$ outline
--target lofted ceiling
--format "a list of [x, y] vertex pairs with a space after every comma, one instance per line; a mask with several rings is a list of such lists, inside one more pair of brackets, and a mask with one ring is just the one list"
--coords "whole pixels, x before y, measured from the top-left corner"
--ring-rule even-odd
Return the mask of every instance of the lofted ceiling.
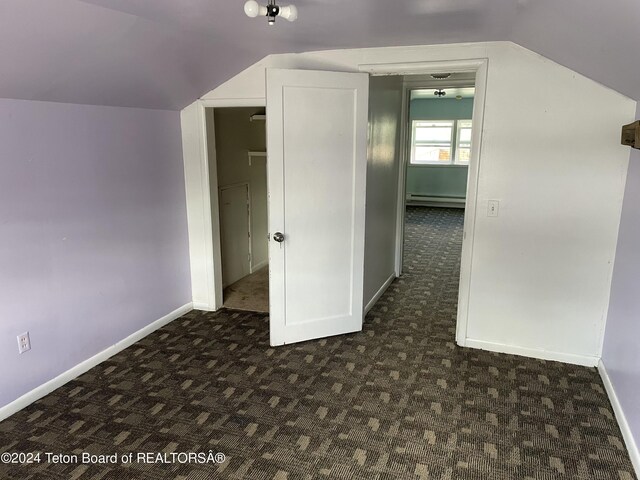
[[218, 85], [270, 53], [296, 52], [327, 49], [510, 40], [571, 68], [635, 99], [640, 99], [640, 64], [636, 47], [640, 42], [640, 3], [636, 0], [434, 0], [283, 0], [283, 4], [294, 2], [299, 8], [299, 19], [294, 24], [281, 19], [271, 28], [263, 18], [251, 19], [243, 14], [243, 0], [0, 0], [0, 97], [21, 99], [179, 110]]

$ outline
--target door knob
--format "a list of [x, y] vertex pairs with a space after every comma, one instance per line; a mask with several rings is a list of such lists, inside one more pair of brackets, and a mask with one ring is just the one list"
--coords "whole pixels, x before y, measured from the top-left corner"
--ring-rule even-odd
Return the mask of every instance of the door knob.
[[283, 242], [285, 238], [283, 233], [279, 232], [275, 232], [273, 236], [274, 241], [281, 243]]

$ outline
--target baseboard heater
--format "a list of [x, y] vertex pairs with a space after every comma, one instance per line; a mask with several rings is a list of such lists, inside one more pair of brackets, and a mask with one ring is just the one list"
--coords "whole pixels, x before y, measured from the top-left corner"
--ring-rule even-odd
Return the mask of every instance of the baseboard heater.
[[407, 204], [431, 206], [429, 205], [442, 206], [447, 206], [459, 208], [465, 208], [466, 198], [462, 197], [456, 197], [433, 195], [426, 195], [414, 194], [408, 193], [406, 199]]

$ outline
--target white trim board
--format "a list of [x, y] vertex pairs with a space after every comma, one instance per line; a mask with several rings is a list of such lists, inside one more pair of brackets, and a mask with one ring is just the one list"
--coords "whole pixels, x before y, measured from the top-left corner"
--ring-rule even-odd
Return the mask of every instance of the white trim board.
[[[207, 145], [207, 111], [198, 101], [181, 111], [181, 123], [187, 216], [192, 293], [192, 302], [207, 306], [207, 310], [216, 310], [222, 303], [222, 292], [215, 289], [214, 280], [216, 274], [221, 275], [221, 266], [219, 245], [212, 242], [212, 231], [219, 231], [219, 217], [211, 213], [218, 210], [218, 195], [210, 195], [209, 160], [207, 152], [210, 147], [215, 150], [214, 137], [211, 145]], [[214, 178], [218, 171], [214, 168], [211, 173]], [[213, 159], [215, 167], [215, 156]]]
[[414, 75], [419, 74], [424, 75], [436, 72], [444, 71], [454, 73], [465, 73], [480, 69], [486, 62], [487, 58], [474, 58], [476, 59], [454, 60], [430, 61], [424, 61], [397, 63], [381, 63], [359, 64], [359, 70], [374, 75]]
[[472, 348], [494, 352], [510, 354], [539, 359], [544, 360], [555, 361], [577, 365], [591, 367], [597, 366], [600, 358], [594, 356], [580, 355], [551, 351], [489, 342], [467, 338], [462, 341], [457, 341], [458, 346]]
[[267, 266], [269, 262], [268, 259], [268, 258], [255, 265], [252, 265], [252, 269], [251, 273], [257, 272], [259, 270]]
[[266, 107], [266, 97], [257, 97], [255, 98], [214, 98], [210, 99], [202, 98], [196, 101], [205, 108], [213, 107], [217, 108], [234, 107]]
[[460, 202], [440, 201], [411, 201], [407, 202], [407, 206], [416, 206], [429, 207], [452, 208], [465, 209], [465, 204]]
[[216, 310], [212, 308], [209, 304], [203, 303], [194, 302], [193, 304], [193, 308], [194, 310], [207, 311], [216, 311]]
[[407, 77], [403, 77], [402, 100], [400, 132], [399, 164], [396, 206], [395, 247], [394, 269], [396, 277], [402, 276], [404, 252], [404, 230], [405, 224], [406, 202], [407, 161], [407, 157], [409, 149], [408, 140], [409, 130], [410, 92], [407, 86]]
[[371, 300], [366, 304], [364, 311], [365, 316], [373, 307], [389, 287], [396, 277], [395, 273], [392, 273], [389, 277], [375, 294]]
[[438, 207], [459, 208], [466, 209], [466, 198], [448, 197], [426, 196], [407, 196], [406, 205], [409, 206], [419, 206]]
[[463, 204], [467, 201], [465, 197], [460, 197], [441, 195], [424, 195], [408, 193], [406, 197], [406, 202], [408, 203], [412, 201], [418, 202], [423, 201], [434, 201], [432, 202], [443, 201], [459, 203]]
[[613, 409], [626, 446], [637, 477], [640, 478], [640, 451], [636, 443], [621, 405], [618, 399], [613, 385], [602, 360], [599, 360], [597, 367], [601, 377]]
[[155, 331], [187, 313], [193, 309], [192, 303], [188, 303], [135, 332], [127, 337], [77, 365], [35, 388], [8, 404], [0, 408], [0, 421], [7, 418], [74, 379], [111, 357], [122, 351]]

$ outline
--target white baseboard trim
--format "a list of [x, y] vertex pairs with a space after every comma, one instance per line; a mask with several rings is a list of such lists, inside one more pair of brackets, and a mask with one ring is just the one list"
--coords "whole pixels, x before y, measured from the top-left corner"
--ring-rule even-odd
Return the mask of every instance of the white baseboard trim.
[[429, 195], [411, 194], [407, 194], [406, 199], [407, 202], [414, 201], [418, 202], [425, 201], [441, 202], [462, 203], [466, 203], [466, 197], [451, 196], [439, 195]]
[[207, 303], [203, 303], [195, 302], [192, 304], [192, 308], [196, 310], [207, 311], [215, 311], [217, 310]]
[[495, 352], [511, 354], [540, 359], [546, 360], [555, 361], [583, 366], [594, 367], [598, 365], [599, 357], [573, 354], [535, 349], [489, 342], [467, 338], [463, 342], [465, 347], [473, 348]]
[[406, 205], [417, 206], [438, 207], [461, 208], [465, 208], [466, 204], [466, 198], [441, 196], [434, 196], [411, 194], [406, 195]]
[[407, 206], [426, 207], [454, 208], [464, 209], [467, 205], [464, 203], [451, 202], [441, 201], [411, 201], [406, 203]]
[[187, 313], [193, 309], [193, 303], [188, 303], [146, 326], [113, 345], [39, 386], [30, 391], [8, 404], [0, 408], [0, 421], [5, 419], [84, 373], [147, 336], [156, 330]]
[[388, 288], [396, 277], [395, 273], [394, 271], [375, 294], [371, 300], [369, 301], [365, 307], [364, 314], [366, 315], [373, 307], [377, 301], [378, 301]]
[[255, 265], [252, 265], [250, 269], [251, 273], [253, 273], [259, 270], [268, 265], [268, 259], [265, 260]]
[[617, 396], [613, 385], [604, 365], [601, 359], [598, 364], [598, 369], [616, 417], [633, 466], [637, 477], [640, 478], [640, 452], [634, 438], [621, 405]]

